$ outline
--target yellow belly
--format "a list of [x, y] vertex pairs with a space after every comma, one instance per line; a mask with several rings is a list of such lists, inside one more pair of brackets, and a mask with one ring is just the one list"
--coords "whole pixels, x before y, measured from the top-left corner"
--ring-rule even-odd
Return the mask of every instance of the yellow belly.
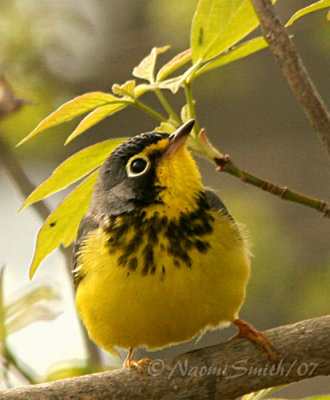
[[186, 341], [207, 329], [213, 329], [222, 324], [226, 324], [236, 319], [245, 297], [245, 290], [249, 275], [249, 253], [237, 227], [229, 218], [217, 214], [213, 232], [207, 237], [210, 247], [204, 254], [193, 247], [189, 252], [192, 262], [191, 268], [183, 264], [175, 266], [173, 257], [168, 254], [161, 240], [154, 248], [154, 256], [156, 268], [153, 274], [142, 275], [140, 270], [130, 271], [124, 266], [117, 266], [117, 254], [109, 254], [109, 248], [105, 244], [109, 236], [100, 229], [96, 230], [90, 234], [81, 252], [80, 263], [85, 275], [77, 288], [76, 299], [77, 308], [91, 338], [101, 347], [111, 352], [114, 346], [122, 348], [141, 347], [152, 349], [161, 348], [171, 344]]

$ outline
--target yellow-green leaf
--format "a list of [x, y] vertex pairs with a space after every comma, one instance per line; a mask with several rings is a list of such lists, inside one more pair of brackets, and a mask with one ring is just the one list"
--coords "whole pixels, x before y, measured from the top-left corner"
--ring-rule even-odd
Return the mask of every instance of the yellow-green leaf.
[[100, 107], [93, 111], [89, 114], [82, 120], [74, 131], [70, 134], [65, 143], [65, 146], [78, 136], [108, 116], [120, 111], [126, 107], [131, 103], [127, 100], [123, 100], [117, 99], [110, 104]]
[[187, 104], [185, 104], [182, 108], [180, 112], [180, 117], [182, 121], [182, 122], [186, 122], [191, 118], [189, 112], [189, 108]]
[[65, 103], [39, 123], [37, 127], [25, 137], [22, 141], [18, 143], [17, 147], [18, 146], [26, 142], [39, 133], [51, 127], [56, 126], [65, 122], [69, 121], [74, 118], [78, 116], [88, 112], [108, 103], [113, 102], [114, 98], [113, 95], [101, 92], [90, 92], [77, 97]]
[[41, 286], [30, 291], [24, 294], [6, 307], [6, 330], [9, 335], [35, 322], [42, 320], [50, 320], [56, 318], [59, 314], [58, 310], [54, 310], [54, 302], [60, 299], [59, 295], [55, 292], [53, 288], [49, 286]]
[[116, 139], [112, 139], [92, 145], [78, 152], [67, 159], [54, 170], [51, 176], [47, 179], [37, 188], [32, 192], [26, 200], [21, 208], [21, 210], [27, 206], [43, 199], [50, 195], [63, 189], [80, 179], [101, 165], [115, 148], [126, 139], [124, 138], [120, 138]]
[[242, 400], [261, 400], [267, 398], [268, 400], [268, 396], [273, 393], [280, 389], [281, 389], [287, 386], [288, 385], [279, 385], [281, 386], [271, 387], [266, 389], [262, 389], [258, 391], [247, 394], [242, 397]]
[[136, 81], [134, 80], [130, 80], [121, 85], [115, 84], [112, 87], [112, 92], [117, 95], [122, 96], [134, 97], [135, 93]]
[[165, 46], [160, 48], [155, 47], [151, 50], [150, 54], [143, 59], [138, 66], [136, 66], [133, 70], [133, 75], [138, 78], [147, 80], [151, 83], [155, 82], [154, 81], [154, 72], [156, 61], [158, 54], [160, 54], [166, 51], [171, 47], [169, 46]]
[[38, 234], [36, 247], [29, 274], [31, 279], [43, 259], [61, 244], [67, 247], [73, 242], [76, 236], [80, 222], [88, 208], [92, 192], [99, 172], [97, 170], [88, 177], [64, 199], [62, 203], [49, 215]]
[[50, 303], [55, 301], [60, 300], [60, 295], [55, 290], [52, 286], [47, 285], [43, 285], [32, 289], [16, 298], [5, 307], [7, 317], [12, 318], [18, 313], [22, 312], [27, 312], [28, 309], [32, 307], [39, 302], [43, 302]]
[[159, 88], [162, 89], [167, 89], [171, 90], [174, 94], [182, 87], [187, 83], [188, 83], [192, 82], [200, 65], [202, 61], [203, 60], [199, 60], [196, 64], [193, 65], [181, 75], [180, 75], [176, 77], [161, 81], [157, 83]]
[[[319, 395], [321, 396], [299, 398], [299, 400], [330, 400], [330, 395]], [[275, 398], [271, 397], [271, 398], [268, 397], [264, 400], [291, 400], [287, 398]], [[241, 400], [245, 400], [244, 398]], [[255, 400], [259, 400], [259, 397], [258, 399]]]
[[141, 85], [137, 85], [134, 90], [134, 97], [137, 98], [144, 94], [145, 93], [151, 90], [153, 90], [158, 87], [154, 84], [139, 84]]
[[85, 375], [90, 374], [97, 371], [82, 361], [72, 360], [62, 361], [56, 362], [53, 366], [49, 368], [43, 382], [47, 382], [68, 378]]
[[253, 39], [252, 39], [241, 44], [237, 46], [215, 59], [211, 61], [204, 65], [197, 71], [196, 76], [198, 76], [208, 71], [216, 68], [245, 57], [258, 51], [268, 46], [268, 44], [263, 37], [258, 37]]
[[159, 71], [156, 78], [156, 81], [161, 81], [165, 79], [166, 77], [185, 64], [189, 61], [191, 60], [191, 49], [188, 49], [178, 54], [162, 67]]
[[258, 19], [256, 15], [250, 0], [200, 0], [193, 20], [191, 35], [191, 44], [193, 60], [194, 63], [201, 59], [205, 61], [209, 60], [217, 56], [237, 43], [253, 30], [259, 23]]
[[302, 9], [301, 9], [294, 14], [285, 25], [286, 27], [290, 26], [298, 19], [305, 15], [318, 10], [321, 9], [325, 8], [330, 7], [330, 0], [321, 0], [306, 7]]
[[165, 121], [167, 122], [161, 122], [159, 126], [158, 126], [153, 130], [156, 132], [171, 133], [175, 132], [176, 128], [170, 121]]
[[184, 81], [184, 79], [183, 75], [180, 75], [180, 76], [168, 79], [164, 81], [159, 82], [159, 88], [162, 89], [167, 89], [171, 91], [172, 93], [176, 93], [182, 85]]
[[60, 311], [54, 311], [53, 307], [48, 307], [50, 306], [40, 304], [36, 304], [27, 311], [29, 312], [21, 312], [15, 317], [9, 321], [6, 327], [8, 334], [11, 334], [16, 332], [35, 322], [39, 322], [42, 320], [52, 320], [56, 318], [60, 315]]

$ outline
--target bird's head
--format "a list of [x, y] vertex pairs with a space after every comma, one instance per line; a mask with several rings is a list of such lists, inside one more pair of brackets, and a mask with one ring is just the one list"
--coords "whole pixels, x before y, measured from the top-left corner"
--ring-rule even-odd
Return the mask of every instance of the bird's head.
[[194, 121], [190, 120], [180, 127], [173, 134], [159, 133], [154, 132], [141, 134], [131, 138], [116, 148], [101, 167], [97, 183], [93, 195], [91, 205], [91, 211], [101, 215], [118, 215], [131, 212], [139, 208], [151, 213], [165, 209], [167, 214], [172, 210], [174, 214], [179, 210], [186, 212], [193, 211], [196, 207], [198, 197], [203, 188], [198, 168], [193, 158], [184, 145], [194, 125]]

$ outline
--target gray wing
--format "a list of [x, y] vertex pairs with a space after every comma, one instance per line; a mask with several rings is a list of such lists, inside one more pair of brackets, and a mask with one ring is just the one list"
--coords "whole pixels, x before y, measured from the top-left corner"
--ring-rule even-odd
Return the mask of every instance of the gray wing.
[[222, 213], [232, 219], [233, 219], [231, 215], [229, 213], [226, 207], [222, 201], [212, 190], [208, 189], [205, 190], [206, 198], [206, 199], [211, 209], [215, 211], [222, 210]]
[[82, 220], [79, 227], [76, 241], [75, 242], [73, 250], [73, 277], [75, 289], [77, 288], [79, 283], [83, 278], [84, 276], [79, 269], [75, 269], [78, 267], [78, 260], [79, 250], [84, 240], [88, 233], [98, 228], [99, 224], [93, 216], [87, 214]]

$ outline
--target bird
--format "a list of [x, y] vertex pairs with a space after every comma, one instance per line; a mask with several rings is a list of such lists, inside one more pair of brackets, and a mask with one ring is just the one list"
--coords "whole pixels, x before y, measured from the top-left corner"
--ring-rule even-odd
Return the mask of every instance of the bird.
[[207, 331], [236, 324], [239, 330], [237, 337], [244, 336], [264, 347], [270, 356], [274, 357], [272, 345], [266, 337], [245, 321], [239, 319], [239, 311], [245, 300], [246, 288], [250, 274], [250, 251], [248, 241], [240, 225], [236, 223], [224, 204], [212, 190], [204, 187], [196, 161], [185, 145], [195, 121], [190, 119], [171, 134], [155, 132], [144, 133], [131, 137], [116, 148], [101, 166], [88, 210], [80, 224], [74, 248], [73, 276], [77, 311], [91, 339], [102, 348], [113, 354], [120, 348], [128, 350], [128, 354], [123, 367], [140, 369], [151, 361], [144, 358], [136, 361], [133, 357], [134, 348], [145, 348], [151, 351], [190, 340]]

